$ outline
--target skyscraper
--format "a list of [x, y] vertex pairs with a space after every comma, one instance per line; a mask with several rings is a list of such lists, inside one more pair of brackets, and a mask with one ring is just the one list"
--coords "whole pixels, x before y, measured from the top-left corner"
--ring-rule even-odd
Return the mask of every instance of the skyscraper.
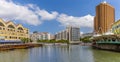
[[115, 18], [115, 12], [114, 7], [111, 6], [111, 5], [104, 1], [105, 2], [100, 3], [97, 7], [96, 5], [96, 16], [94, 18], [94, 33], [98, 34], [102, 34], [107, 32], [111, 29], [113, 22], [114, 24]]

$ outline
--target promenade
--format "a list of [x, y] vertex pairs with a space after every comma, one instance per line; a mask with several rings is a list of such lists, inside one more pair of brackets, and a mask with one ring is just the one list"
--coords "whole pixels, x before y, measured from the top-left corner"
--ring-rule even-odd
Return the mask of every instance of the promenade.
[[1, 44], [0, 47], [0, 51], [10, 50], [19, 49], [23, 49], [35, 47], [39, 47], [43, 45], [42, 44], [34, 43], [28, 43], [24, 44]]

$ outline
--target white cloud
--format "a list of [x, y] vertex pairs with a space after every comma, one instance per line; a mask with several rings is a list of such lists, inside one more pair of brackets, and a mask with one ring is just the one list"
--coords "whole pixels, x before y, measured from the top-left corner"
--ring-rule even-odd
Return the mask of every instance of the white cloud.
[[56, 18], [58, 14], [58, 13], [54, 11], [50, 13], [45, 10], [40, 10], [39, 8], [36, 12], [40, 17], [41, 15], [41, 20], [49, 20], [56, 19]]
[[80, 35], [84, 34], [84, 32], [80, 32]]
[[37, 9], [35, 8], [39, 8], [39, 7], [33, 4], [29, 4], [23, 5], [14, 3], [13, 0], [1, 0], [0, 3], [0, 18], [2, 18], [6, 20], [16, 20], [14, 21], [18, 20], [23, 23], [24, 23], [36, 26], [40, 24], [45, 20], [51, 20], [56, 18], [58, 14], [59, 13], [55, 12], [50, 13], [45, 10], [41, 9]]
[[60, 14], [62, 15], [58, 15], [60, 16], [56, 19], [64, 26], [70, 25], [75, 26], [84, 27], [93, 28], [93, 20], [94, 16], [88, 15], [90, 14], [80, 17], [69, 16], [65, 14]]
[[54, 11], [49, 12], [44, 9], [39, 8], [38, 6], [34, 4], [30, 4], [22, 5], [18, 3], [14, 3], [13, 0], [1, 0], [0, 3], [0, 18], [2, 18], [6, 20], [13, 20], [15, 22], [19, 21], [20, 22], [27, 24], [36, 26], [47, 20], [52, 20], [54, 19], [61, 23], [61, 25], [65, 26], [69, 25], [78, 26], [82, 27], [93, 28], [93, 17], [95, 16], [88, 15], [90, 14], [80, 17], [70, 16], [66, 14], [59, 14], [58, 12]]
[[12, 2], [13, 1], [1, 0], [0, 3], [0, 17], [5, 19], [8, 20], [19, 20], [24, 23], [26, 23], [32, 25], [37, 25], [41, 23], [39, 20], [38, 16], [31, 10], [26, 6], [19, 5]]

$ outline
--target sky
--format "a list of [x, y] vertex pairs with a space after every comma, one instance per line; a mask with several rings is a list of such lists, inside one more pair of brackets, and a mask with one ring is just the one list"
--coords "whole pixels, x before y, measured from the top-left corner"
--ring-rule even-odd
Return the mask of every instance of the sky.
[[1, 18], [5, 21], [12, 21], [16, 24], [21, 24], [25, 27], [29, 29], [30, 33], [35, 32], [33, 31], [44, 32], [48, 32], [54, 34], [60, 31], [65, 29], [66, 26], [70, 25], [80, 27], [80, 32], [83, 33], [89, 33], [93, 32], [93, 22], [95, 14], [95, 7], [102, 2], [105, 1], [111, 5], [115, 8], [115, 20], [118, 21], [116, 20], [120, 19], [120, 0], [0, 0], [0, 18]]

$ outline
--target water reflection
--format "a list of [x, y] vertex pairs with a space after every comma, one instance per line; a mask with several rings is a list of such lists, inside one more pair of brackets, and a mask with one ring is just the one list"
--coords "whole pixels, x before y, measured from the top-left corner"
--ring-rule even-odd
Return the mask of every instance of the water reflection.
[[[92, 51], [91, 51], [89, 47], [85, 46], [87, 47], [84, 47], [75, 45], [73, 46], [45, 46], [41, 48], [33, 48], [35, 49], [31, 50], [32, 52], [31, 53], [31, 57], [33, 57], [35, 58], [31, 58], [30, 61], [31, 62], [40, 62], [38, 61], [45, 62], [94, 62], [93, 59]], [[36, 52], [37, 51], [39, 52]], [[35, 54], [36, 53], [38, 54]]]
[[120, 62], [120, 53], [116, 52], [107, 51], [99, 50], [95, 50], [93, 51], [94, 53], [95, 62]]
[[13, 51], [0, 52], [0, 62], [120, 62], [120, 53], [106, 51], [98, 50], [93, 50], [89, 47], [87, 46], [71, 45], [69, 46], [45, 46], [36, 48], [28, 49], [13, 50]]
[[10, 51], [0, 52], [0, 62], [28, 62], [28, 50], [26, 50], [22, 49], [24, 50], [20, 50]]

